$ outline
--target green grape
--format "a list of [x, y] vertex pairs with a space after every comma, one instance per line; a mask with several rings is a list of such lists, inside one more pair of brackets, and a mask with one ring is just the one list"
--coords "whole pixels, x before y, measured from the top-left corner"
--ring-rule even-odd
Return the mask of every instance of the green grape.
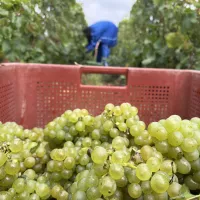
[[178, 172], [182, 174], [186, 174], [190, 173], [191, 169], [191, 166], [189, 162], [183, 157], [180, 159], [175, 161], [177, 168], [177, 172]]
[[134, 117], [137, 116], [138, 112], [138, 110], [135, 106], [131, 106], [129, 109], [129, 111], [130, 111], [132, 116]]
[[7, 158], [6, 154], [1, 151], [0, 152], [0, 159], [1, 157], [0, 162], [0, 167], [4, 165], [7, 160]]
[[15, 180], [12, 186], [18, 194], [19, 193], [20, 193], [24, 191], [25, 185], [25, 180], [23, 178], [19, 178]]
[[74, 148], [74, 143], [70, 141], [66, 141], [64, 144], [64, 147], [73, 148]]
[[36, 153], [37, 157], [41, 158], [45, 156], [46, 152], [46, 149], [43, 147], [39, 147], [36, 151]]
[[80, 121], [78, 121], [75, 126], [76, 131], [81, 132], [85, 131], [85, 126], [84, 122]]
[[61, 161], [65, 160], [66, 156], [66, 153], [64, 149], [55, 149], [55, 155], [54, 160]]
[[36, 174], [34, 170], [32, 169], [27, 169], [24, 173], [24, 174], [28, 179], [33, 180], [36, 178]]
[[114, 116], [120, 116], [122, 113], [120, 106], [116, 106], [113, 108], [113, 112]]
[[69, 116], [68, 120], [69, 118], [69, 122], [74, 123], [76, 123], [78, 120], [78, 115], [76, 113], [72, 112]]
[[[99, 140], [101, 135], [100, 134], [100, 130], [99, 129], [95, 129], [93, 130], [91, 135], [92, 139], [97, 140]], [[112, 130], [112, 129], [111, 128], [111, 130]]]
[[126, 124], [128, 128], [132, 128], [130, 127], [136, 124], [136, 122], [132, 116], [131, 118], [129, 118], [126, 120]]
[[153, 193], [155, 198], [155, 200], [169, 200], [168, 193], [166, 192], [162, 193]]
[[155, 194], [145, 194], [143, 200], [156, 200], [156, 199], [154, 195]]
[[139, 183], [140, 181], [140, 180], [136, 175], [136, 170], [134, 169], [129, 170], [126, 174], [127, 180], [128, 178], [129, 183]]
[[126, 145], [125, 146], [125, 142], [124, 138], [123, 138], [119, 136], [115, 137], [112, 141], [112, 147], [117, 150], [119, 150], [123, 149]]
[[123, 151], [116, 151], [112, 154], [111, 159], [112, 163], [124, 164], [123, 163], [125, 162], [126, 158], [126, 153]]
[[109, 173], [110, 177], [114, 179], [115, 180], [117, 180], [123, 177], [124, 175], [124, 168], [119, 164], [113, 163], [115, 164], [110, 164]]
[[27, 168], [31, 168], [35, 165], [36, 161], [34, 157], [27, 157], [24, 162], [24, 166]]
[[87, 182], [87, 178], [82, 178], [82, 179], [78, 181], [77, 185], [78, 189], [82, 191], [86, 191], [88, 189]]
[[29, 193], [33, 193], [35, 191], [36, 185], [36, 181], [32, 180], [27, 180], [26, 183], [25, 190], [29, 192]]
[[196, 140], [198, 147], [200, 144], [200, 130], [197, 130], [195, 131], [194, 132], [193, 138]]
[[8, 191], [9, 195], [13, 198], [16, 194], [16, 193], [15, 189], [11, 187], [11, 188], [8, 189]]
[[168, 138], [168, 143], [173, 146], [177, 147], [177, 146], [181, 145], [184, 139], [184, 138], [181, 132], [175, 131], [177, 132], [173, 132], [169, 133]]
[[63, 190], [62, 186], [61, 186], [58, 184], [56, 184], [56, 186], [55, 184], [51, 190], [51, 194], [53, 198], [58, 198], [59, 193]]
[[150, 183], [150, 181], [145, 181], [141, 182], [141, 188], [143, 193], [146, 194], [151, 194], [152, 193], [152, 189]]
[[159, 158], [155, 157], [150, 157], [147, 161], [146, 163], [149, 168], [152, 172], [156, 172], [160, 169], [161, 161]]
[[187, 160], [190, 162], [190, 161], [194, 161], [198, 159], [199, 157], [199, 152], [197, 149], [192, 152], [184, 152], [184, 156], [186, 159]]
[[92, 142], [91, 138], [87, 137], [85, 137], [82, 142], [83, 147], [90, 147], [92, 144]]
[[146, 161], [151, 157], [152, 157], [153, 150], [151, 146], [146, 145], [144, 146], [140, 149], [140, 153], [142, 157], [142, 159]]
[[6, 173], [10, 175], [14, 175], [18, 173], [20, 170], [20, 164], [17, 160], [13, 160], [11, 161], [7, 161], [5, 165], [5, 168], [4, 169]]
[[64, 161], [64, 167], [69, 170], [74, 168], [75, 164], [75, 159], [72, 157], [67, 157]]
[[150, 182], [151, 184], [151, 188], [157, 193], [162, 193], [166, 192], [169, 186], [169, 181], [166, 176], [167, 175], [165, 175], [161, 173], [156, 172], [152, 177]]
[[109, 133], [109, 134], [111, 138], [115, 138], [115, 137], [119, 136], [120, 132], [117, 128], [112, 128]]
[[159, 142], [155, 143], [156, 150], [162, 153], [163, 154], [167, 153], [169, 149], [169, 145], [167, 141], [157, 141]]
[[84, 166], [88, 164], [90, 160], [90, 157], [86, 154], [82, 155], [79, 159], [79, 163]]
[[107, 103], [109, 104], [106, 104], [105, 109], [104, 107], [105, 111], [107, 111], [109, 112], [113, 110], [115, 106], [111, 103]]
[[98, 186], [100, 193], [106, 197], [111, 196], [115, 193], [116, 189], [117, 185], [116, 187], [116, 183], [111, 177], [107, 176], [105, 176], [101, 178], [99, 182], [99, 186]]
[[146, 181], [150, 179], [152, 175], [152, 173], [148, 166], [147, 165], [147, 164], [142, 163], [138, 165], [136, 169], [136, 175], [138, 178], [139, 179], [142, 181]]
[[132, 125], [130, 128], [130, 134], [134, 137], [135, 137], [139, 136], [141, 131], [139, 126], [137, 125]]
[[39, 183], [37, 184], [36, 185], [36, 190], [35, 190], [37, 195], [41, 198], [42, 198], [50, 194], [50, 189], [48, 185], [44, 183]]
[[[72, 125], [69, 130], [69, 134], [72, 136], [77, 136], [78, 134], [78, 133], [75, 126]], [[65, 135], [65, 139], [66, 141], [66, 136], [67, 132]]]
[[200, 184], [194, 181], [191, 175], [187, 176], [184, 180], [185, 185], [191, 190], [198, 190], [200, 188]]
[[178, 184], [180, 183], [174, 182], [169, 186], [169, 187], [167, 191], [168, 194], [171, 198], [179, 196], [182, 185]]
[[94, 174], [93, 176], [92, 174], [88, 176], [87, 179], [87, 183], [86, 184], [88, 188], [92, 187], [94, 187], [92, 186], [97, 187], [99, 182], [99, 178]]
[[4, 191], [0, 191], [0, 199], [3, 200], [12, 200], [12, 198], [10, 194], [8, 193], [10, 192]]
[[73, 194], [72, 199], [73, 200], [87, 200], [87, 197], [85, 192], [83, 191], [77, 191]]
[[19, 139], [17, 138], [15, 139], [11, 142], [9, 147], [12, 152], [15, 153], [22, 151], [23, 147], [23, 142]]
[[128, 193], [131, 197], [137, 199], [135, 198], [139, 198], [142, 194], [142, 190], [140, 185], [135, 183], [130, 183], [132, 184], [128, 185]]
[[200, 171], [200, 158], [197, 159], [197, 160], [190, 162], [191, 168], [193, 171]]
[[0, 167], [0, 180], [4, 179], [6, 175], [6, 173], [4, 169], [4, 167]]
[[124, 117], [120, 115], [121, 116], [117, 116], [115, 119], [116, 123], [123, 123], [125, 121]]
[[67, 194], [69, 193], [64, 190], [63, 190], [59, 193], [58, 198], [58, 200], [64, 200], [68, 199], [69, 194]]
[[145, 139], [140, 135], [134, 138], [134, 143], [139, 146], [143, 146], [145, 142]]
[[108, 156], [108, 154], [105, 148], [98, 146], [92, 151], [91, 155], [92, 161], [97, 164], [103, 164], [106, 160]]
[[126, 132], [127, 128], [127, 127], [126, 123], [122, 122], [117, 125], [119, 130], [122, 132]]
[[40, 198], [36, 193], [32, 193], [29, 198], [29, 200], [40, 200]]
[[59, 130], [56, 134], [56, 138], [61, 141], [63, 141], [65, 138], [65, 131], [63, 130]]
[[181, 122], [180, 131], [186, 139], [188, 137], [193, 137], [193, 130], [192, 123], [188, 120], [182, 120]]
[[[62, 176], [64, 174], [61, 174], [63, 171], [60, 173], [58, 172], [53, 172], [51, 175], [51, 180], [57, 182], [61, 180], [62, 178], [66, 179], [64, 178], [66, 177]], [[46, 182], [45, 178], [44, 181], [37, 181], [41, 183], [46, 183]]]
[[109, 132], [113, 127], [114, 126], [112, 121], [110, 120], [106, 120], [103, 124], [103, 130], [107, 132]]
[[193, 152], [197, 147], [197, 143], [195, 139], [193, 138], [185, 138], [182, 143], [181, 146], [182, 150], [186, 152]]
[[168, 136], [167, 130], [163, 127], [161, 125], [159, 128], [158, 126], [157, 132], [153, 133], [156, 134], [151, 136], [153, 136], [160, 141], [162, 141], [167, 140]]
[[95, 164], [94, 162], [93, 166], [93, 170], [94, 168], [95, 174], [99, 177], [100, 177], [104, 175], [108, 172], [109, 167], [106, 163], [102, 164]]
[[[117, 187], [122, 188], [126, 187], [126, 186], [128, 183], [128, 181], [125, 175], [119, 179], [115, 181], [117, 186]], [[136, 176], [136, 178], [137, 178], [137, 177]]]
[[181, 159], [183, 156], [184, 155], [182, 149], [179, 147], [170, 147], [168, 152], [167, 156], [172, 159]]
[[[71, 178], [73, 174], [72, 170], [63, 169], [59, 175], [58, 173], [58, 175], [59, 180], [62, 176], [62, 178], [67, 180]], [[61, 177], [60, 178], [60, 176], [61, 176]]]
[[194, 172], [192, 176], [192, 179], [196, 182], [200, 184], [200, 171], [196, 171], [198, 172]]
[[170, 117], [166, 119], [165, 124], [165, 128], [168, 130], [166, 131], [170, 133], [173, 132], [179, 130], [179, 129], [181, 125], [181, 119], [177, 117], [170, 116]]
[[167, 173], [168, 175], [172, 175], [172, 174], [176, 173], [176, 164], [171, 160], [165, 160], [161, 163], [160, 167], [160, 170]]

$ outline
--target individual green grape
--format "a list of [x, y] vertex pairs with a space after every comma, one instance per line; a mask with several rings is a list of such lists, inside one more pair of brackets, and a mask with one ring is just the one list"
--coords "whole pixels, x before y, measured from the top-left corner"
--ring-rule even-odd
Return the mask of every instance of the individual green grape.
[[136, 175], [138, 178], [139, 179], [142, 181], [146, 181], [150, 179], [152, 175], [152, 173], [150, 169], [147, 165], [147, 164], [142, 163], [138, 165], [136, 169]]
[[58, 198], [58, 200], [64, 200], [68, 199], [69, 194], [67, 194], [69, 193], [64, 190], [63, 190], [59, 193]]
[[24, 172], [23, 176], [24, 174], [28, 179], [33, 180], [35, 179], [37, 175], [36, 174], [34, 170], [32, 169], [28, 169]]
[[169, 186], [169, 181], [166, 176], [167, 175], [165, 175], [161, 173], [156, 172], [152, 177], [150, 182], [151, 184], [151, 188], [157, 193], [162, 193], [166, 192]]
[[184, 156], [186, 159], [187, 160], [190, 162], [190, 161], [194, 161], [198, 159], [199, 157], [199, 152], [197, 149], [192, 152], [184, 152]]
[[10, 175], [14, 175], [17, 174], [20, 170], [20, 162], [19, 164], [18, 160], [13, 160], [11, 161], [7, 161], [5, 165], [5, 168], [4, 169], [6, 173]]
[[156, 172], [160, 169], [161, 161], [159, 158], [155, 157], [150, 157], [147, 161], [146, 163], [149, 168], [152, 172]]
[[122, 122], [117, 125], [119, 130], [122, 132], [126, 132], [127, 128], [127, 127], [126, 123]]
[[0, 179], [1, 181], [4, 177], [5, 179], [6, 173], [3, 166], [1, 167], [0, 168]]
[[95, 187], [91, 187], [87, 190], [86, 195], [87, 193], [87, 199], [90, 200], [96, 199], [101, 197], [102, 194], [100, 193], [98, 187], [93, 186]]
[[150, 181], [145, 181], [141, 182], [141, 188], [143, 193], [146, 194], [151, 194], [152, 193], [152, 189], [150, 183]]
[[120, 164], [114, 163], [112, 164], [110, 164], [109, 173], [110, 177], [114, 179], [115, 180], [117, 180], [123, 177], [124, 175], [124, 169]]
[[[155, 143], [156, 150], [162, 153], [163, 154], [167, 153], [169, 149], [169, 145], [167, 141], [159, 141]], [[169, 138], [168, 139], [169, 141]]]
[[[128, 181], [125, 175], [119, 179], [115, 181], [117, 186], [117, 187], [122, 188], [126, 187], [126, 186], [128, 183]], [[136, 176], [136, 178], [137, 178], [137, 177]]]
[[153, 150], [151, 146], [146, 145], [144, 146], [140, 149], [140, 153], [142, 157], [143, 160], [146, 161], [151, 157], [152, 157]]
[[46, 149], [43, 147], [41, 146], [37, 148], [36, 152], [36, 156], [40, 158], [44, 157], [46, 154]]
[[132, 117], [130, 119], [129, 117], [126, 121], [126, 124], [128, 128], [132, 128], [130, 127], [136, 124], [136, 123], [135, 119]]
[[190, 162], [191, 169], [194, 171], [200, 171], [200, 158], [197, 159], [197, 160]]
[[93, 170], [94, 168], [95, 174], [99, 177], [101, 177], [107, 173], [108, 173], [109, 165], [105, 164], [107, 163], [101, 164], [95, 164], [94, 162], [93, 166]]
[[[73, 174], [72, 170], [63, 169], [61, 172], [61, 173], [58, 174], [58, 179], [62, 178], [67, 180], [71, 178]], [[61, 177], [60, 178], [60, 176], [61, 176]]]
[[182, 174], [186, 174], [190, 173], [191, 169], [191, 166], [189, 162], [183, 157], [180, 159], [175, 161], [177, 168], [177, 172], [178, 172]]
[[36, 193], [32, 193], [29, 198], [29, 200], [40, 200], [40, 198]]
[[80, 121], [78, 121], [75, 126], [76, 131], [81, 132], [85, 131], [85, 126], [84, 122]]
[[0, 199], [3, 200], [12, 200], [12, 198], [10, 194], [8, 193], [10, 192], [4, 191], [0, 191]]
[[77, 184], [78, 189], [82, 191], [86, 192], [87, 188], [88, 190], [87, 182], [87, 178], [85, 177], [81, 179], [80, 179]]
[[153, 133], [156, 134], [151, 136], [153, 136], [160, 141], [162, 141], [167, 140], [168, 136], [168, 132], [167, 131], [164, 127], [160, 126], [159, 128], [158, 126], [157, 132]]
[[33, 193], [35, 191], [36, 185], [36, 181], [32, 180], [27, 180], [26, 183], [25, 190], [29, 192], [29, 193]]
[[64, 161], [64, 167], [69, 170], [74, 168], [75, 166], [75, 159], [72, 157], [67, 157]]
[[125, 120], [123, 116], [121, 114], [120, 116], [118, 116], [115, 118], [115, 122], [118, 123], [123, 123]]
[[78, 120], [78, 115], [76, 113], [72, 112], [69, 116], [68, 120], [69, 118], [69, 122], [74, 123], [76, 123]]
[[184, 138], [181, 132], [175, 131], [177, 132], [172, 132], [168, 134], [168, 143], [173, 146], [177, 147], [177, 146], [181, 145], [184, 140]]
[[181, 146], [182, 150], [186, 152], [193, 152], [197, 147], [197, 143], [195, 139], [193, 138], [185, 138], [182, 143]]
[[194, 181], [191, 175], [187, 176], [184, 180], [185, 185], [191, 190], [198, 190], [200, 188], [200, 184]]
[[155, 194], [145, 194], [143, 200], [156, 200], [156, 199], [154, 195]]
[[182, 120], [181, 122], [180, 131], [183, 135], [185, 138], [189, 138], [193, 137], [194, 131], [193, 130], [192, 123], [188, 120]]
[[130, 184], [131, 183], [140, 183], [140, 179], [136, 176], [136, 170], [134, 169], [132, 169], [126, 172], [126, 176]]
[[165, 120], [165, 127], [168, 133], [169, 131], [169, 133], [179, 130], [181, 123], [181, 119], [177, 117], [170, 116], [170, 117]]
[[115, 138], [115, 137], [119, 136], [120, 132], [117, 128], [112, 128], [109, 133], [109, 134], [111, 138]]
[[167, 191], [168, 194], [171, 198], [179, 196], [182, 185], [178, 184], [180, 183], [174, 182], [169, 186], [169, 187]]
[[200, 184], [200, 171], [196, 171], [198, 172], [194, 172], [192, 176], [192, 179], [196, 182]]
[[105, 176], [101, 178], [99, 182], [99, 186], [98, 186], [100, 193], [106, 197], [111, 196], [115, 193], [117, 186], [116, 187], [116, 182], [109, 176]]
[[97, 187], [99, 182], [99, 178], [94, 174], [92, 174], [90, 173], [87, 178], [86, 184], [88, 188], [92, 187], [94, 187], [92, 186]]
[[15, 153], [22, 151], [23, 147], [23, 142], [19, 139], [17, 138], [15, 139], [11, 142], [9, 147], [12, 152]]
[[125, 143], [125, 139], [122, 137], [119, 136], [115, 137], [112, 141], [112, 147], [117, 150], [120, 150], [124, 148], [125, 147], [126, 147]]
[[125, 162], [126, 158], [126, 153], [125, 152], [120, 150], [121, 151], [117, 150], [119, 151], [115, 151], [112, 155], [111, 158], [111, 162], [114, 163], [123, 164]]
[[112, 129], [114, 125], [112, 121], [110, 120], [106, 120], [103, 124], [103, 130], [107, 132], [108, 132]]
[[85, 117], [84, 115], [83, 121], [86, 126], [92, 126], [94, 123], [94, 117], [93, 117], [90, 115], [86, 115]]
[[156, 193], [154, 192], [153, 194], [155, 198], [155, 200], [168, 200], [169, 198], [168, 193], [167, 192], [161, 193]]
[[106, 160], [108, 156], [108, 154], [105, 148], [98, 146], [92, 151], [91, 155], [92, 161], [97, 164], [103, 164]]
[[132, 184], [128, 185], [128, 193], [131, 197], [135, 199], [140, 197], [142, 194], [142, 190], [140, 185], [135, 183], [130, 183]]
[[181, 159], [182, 158], [184, 154], [181, 148], [179, 147], [170, 147], [168, 152], [167, 155], [169, 158], [174, 159]]
[[168, 175], [172, 175], [172, 174], [176, 173], [177, 168], [176, 170], [176, 164], [171, 160], [164, 160], [161, 164], [160, 166], [160, 170], [167, 173]]
[[41, 198], [42, 198], [50, 194], [50, 189], [48, 185], [44, 183], [39, 183], [37, 184], [36, 185], [36, 189], [35, 190], [37, 195]]
[[130, 134], [134, 137], [135, 137], [139, 136], [141, 131], [139, 126], [136, 124], [134, 126], [133, 124], [130, 128]]
[[83, 154], [85, 155], [80, 156], [79, 161], [80, 164], [84, 166], [88, 164], [90, 160], [90, 158], [87, 154]]
[[[66, 153], [64, 149], [55, 149], [53, 151], [55, 150], [55, 153], [53, 157], [51, 158], [54, 160], [60, 161], [64, 161], [66, 157]], [[50, 155], [51, 157], [51, 154]]]
[[120, 116], [122, 113], [120, 106], [116, 106], [113, 108], [113, 112], [114, 116]]
[[[93, 130], [91, 135], [92, 139], [97, 140], [99, 140], [101, 135], [100, 134], [100, 130], [99, 129], [95, 129]], [[112, 130], [112, 129], [111, 128], [111, 130]]]
[[51, 192], [51, 194], [53, 198], [58, 198], [58, 194], [63, 190], [62, 186], [58, 184], [56, 184], [52, 187]]
[[0, 162], [0, 167], [4, 165], [7, 160], [7, 158], [6, 154], [1, 151], [0, 152], [0, 159], [1, 157]]
[[15, 180], [12, 186], [18, 194], [19, 193], [20, 193], [24, 191], [25, 185], [25, 180], [23, 178], [19, 178]]
[[72, 196], [72, 200], [87, 200], [87, 197], [85, 192], [83, 191], [79, 191], [79, 190], [75, 192]]
[[27, 157], [24, 162], [24, 166], [27, 168], [32, 168], [36, 163], [36, 161], [34, 157]]

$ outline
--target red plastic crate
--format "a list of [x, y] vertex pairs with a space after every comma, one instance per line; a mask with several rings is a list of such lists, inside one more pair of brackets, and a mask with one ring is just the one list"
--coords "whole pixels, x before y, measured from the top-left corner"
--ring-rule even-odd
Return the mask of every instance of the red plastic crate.
[[[68, 109], [85, 108], [94, 115], [99, 114], [103, 111], [104, 107], [107, 103], [119, 104], [123, 102], [128, 102], [138, 107], [140, 118], [147, 123], [167, 117], [173, 114], [177, 114], [184, 118], [190, 118], [196, 116], [200, 117], [200, 72], [196, 71], [189, 71], [157, 69], [126, 68], [112, 67], [85, 67], [60, 65], [28, 64], [8, 63], [6, 64], [0, 64], [0, 121], [4, 122], [9, 121], [14, 121], [28, 128], [36, 127], [42, 127], [47, 123]], [[84, 73], [122, 74], [127, 77], [127, 86], [90, 86], [81, 84], [81, 75]]]

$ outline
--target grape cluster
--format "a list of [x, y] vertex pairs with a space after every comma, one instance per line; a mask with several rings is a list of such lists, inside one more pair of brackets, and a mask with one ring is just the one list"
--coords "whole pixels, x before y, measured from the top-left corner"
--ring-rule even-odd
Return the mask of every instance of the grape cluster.
[[44, 129], [39, 128], [25, 129], [21, 126], [13, 122], [8, 122], [4, 124], [0, 123], [0, 200], [41, 200], [46, 199], [69, 200], [132, 200], [130, 199], [147, 200], [184, 199], [196, 197], [189, 193], [193, 191], [200, 192], [200, 118], [195, 117], [190, 120], [182, 120], [178, 115], [173, 115], [166, 119], [151, 123], [146, 127], [145, 123], [141, 121], [138, 115], [138, 109], [127, 102], [117, 106], [110, 103], [106, 105], [104, 110], [99, 116], [91, 116], [86, 109], [82, 109], [68, 110], [58, 117], [46, 125]]

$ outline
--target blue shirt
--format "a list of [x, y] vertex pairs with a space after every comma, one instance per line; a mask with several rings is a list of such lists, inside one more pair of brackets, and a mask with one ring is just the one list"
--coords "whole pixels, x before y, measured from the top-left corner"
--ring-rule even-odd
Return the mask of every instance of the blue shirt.
[[91, 32], [91, 40], [87, 47], [86, 46], [87, 52], [93, 51], [98, 41], [101, 41], [101, 43], [100, 47], [98, 51], [98, 61], [99, 63], [102, 57], [108, 58], [107, 57], [109, 56], [110, 52], [109, 48], [114, 47], [117, 43], [117, 39], [118, 29], [114, 23], [107, 21], [100, 21], [90, 26]]

